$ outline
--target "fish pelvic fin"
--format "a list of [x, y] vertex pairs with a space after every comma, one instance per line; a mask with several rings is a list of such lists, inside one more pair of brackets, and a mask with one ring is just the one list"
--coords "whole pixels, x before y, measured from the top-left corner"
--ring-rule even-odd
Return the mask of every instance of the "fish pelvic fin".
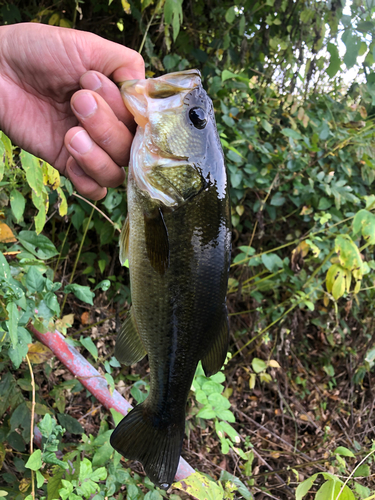
[[119, 257], [121, 265], [124, 265], [126, 260], [128, 259], [129, 247], [129, 233], [130, 229], [129, 224], [129, 216], [127, 216], [124, 223], [120, 236], [119, 242], [120, 250]]
[[202, 366], [207, 377], [211, 376], [220, 370], [223, 365], [225, 361], [228, 349], [229, 337], [229, 325], [227, 308], [228, 307], [224, 306], [223, 316], [221, 322], [219, 331], [217, 335], [213, 344], [205, 355], [202, 359]]
[[135, 319], [132, 307], [116, 339], [115, 352], [115, 356], [120, 363], [130, 366], [140, 361], [147, 353], [140, 337]]
[[123, 456], [128, 459], [141, 461], [147, 475], [155, 485], [163, 489], [167, 489], [173, 483], [178, 466], [184, 433], [185, 420], [182, 417], [180, 424], [158, 425], [158, 418], [149, 410], [145, 401], [134, 408], [118, 425], [112, 434], [110, 440], [112, 447]]

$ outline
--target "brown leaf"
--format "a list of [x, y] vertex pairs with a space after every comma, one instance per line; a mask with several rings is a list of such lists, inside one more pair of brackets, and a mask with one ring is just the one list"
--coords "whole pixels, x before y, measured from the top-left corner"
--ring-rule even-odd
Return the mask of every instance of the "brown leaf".
[[89, 311], [86, 311], [82, 313], [81, 317], [81, 321], [82, 325], [86, 325], [90, 323], [90, 315]]
[[32, 364], [39, 364], [45, 362], [50, 359], [53, 355], [52, 351], [46, 346], [40, 342], [36, 342], [32, 344], [28, 344], [29, 349], [28, 352], [28, 356]]
[[2, 222], [0, 222], [0, 242], [3, 243], [12, 243], [17, 241], [12, 232], [12, 231], [8, 225]]

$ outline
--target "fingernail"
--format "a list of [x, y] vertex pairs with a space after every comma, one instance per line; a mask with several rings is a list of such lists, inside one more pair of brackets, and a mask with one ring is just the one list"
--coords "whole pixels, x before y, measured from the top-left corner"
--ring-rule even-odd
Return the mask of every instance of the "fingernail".
[[95, 112], [97, 108], [97, 104], [95, 98], [91, 94], [87, 93], [80, 93], [74, 98], [72, 102], [72, 106], [77, 113], [83, 117], [87, 117]]
[[87, 90], [97, 91], [102, 85], [101, 81], [95, 73], [89, 72], [88, 72], [81, 77], [80, 81], [82, 88], [89, 89]]
[[70, 170], [77, 176], [82, 177], [80, 176], [86, 175], [82, 168], [76, 163], [74, 162], [73, 161], [70, 167]]
[[93, 142], [88, 134], [85, 130], [81, 130], [74, 135], [70, 142], [70, 146], [77, 152], [80, 154], [84, 154], [88, 152], [92, 148], [94, 143]]

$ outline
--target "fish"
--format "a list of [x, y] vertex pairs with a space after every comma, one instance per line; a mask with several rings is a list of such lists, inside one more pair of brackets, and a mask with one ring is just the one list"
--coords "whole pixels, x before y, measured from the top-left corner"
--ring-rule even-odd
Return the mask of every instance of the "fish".
[[132, 304], [130, 311], [116, 338], [115, 356], [123, 364], [132, 365], [148, 354], [150, 373], [150, 389], [147, 398], [127, 414], [114, 430], [110, 440], [112, 447], [127, 459], [140, 461], [148, 477], [161, 489], [168, 489], [174, 480], [183, 443], [187, 399], [199, 360], [207, 376], [214, 374], [223, 366], [228, 351], [229, 331], [226, 299], [231, 250], [231, 231], [229, 189], [223, 152], [216, 126], [213, 105], [202, 85], [200, 71], [193, 69], [168, 74], [155, 78], [123, 82], [120, 90], [124, 101], [138, 125], [131, 149], [127, 185], [128, 215], [120, 236], [120, 261], [129, 263]]

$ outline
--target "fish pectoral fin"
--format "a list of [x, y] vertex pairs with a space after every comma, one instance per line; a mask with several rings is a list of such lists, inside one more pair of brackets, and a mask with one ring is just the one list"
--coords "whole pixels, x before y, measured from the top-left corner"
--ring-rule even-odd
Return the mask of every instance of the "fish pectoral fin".
[[126, 260], [128, 259], [129, 247], [129, 216], [127, 216], [124, 223], [120, 236], [119, 242], [120, 250], [119, 257], [121, 265], [124, 265]]
[[220, 370], [223, 365], [225, 361], [228, 349], [229, 337], [229, 326], [228, 315], [226, 306], [225, 305], [223, 316], [218, 333], [213, 344], [209, 350], [206, 354], [202, 359], [202, 366], [207, 377], [211, 376]]
[[174, 201], [176, 205], [180, 205], [192, 197], [198, 194], [204, 188], [206, 184], [201, 174], [195, 166], [188, 163], [179, 162], [175, 165], [163, 165], [154, 168], [151, 174], [148, 175], [149, 182], [156, 188], [171, 197]]
[[133, 309], [131, 309], [116, 338], [115, 352], [115, 356], [120, 363], [130, 366], [140, 361], [147, 353], [140, 337], [135, 320]]
[[163, 215], [161, 210], [158, 207], [152, 214], [144, 214], [145, 228], [145, 238], [147, 255], [151, 264], [155, 271], [162, 275], [165, 273], [169, 265], [169, 241], [167, 228], [165, 224]]

